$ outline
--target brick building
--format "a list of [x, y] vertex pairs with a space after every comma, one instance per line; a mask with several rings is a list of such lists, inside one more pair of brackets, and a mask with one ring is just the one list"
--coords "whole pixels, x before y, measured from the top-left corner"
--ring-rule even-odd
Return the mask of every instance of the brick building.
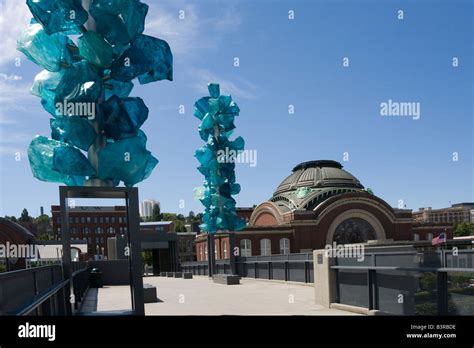
[[[107, 239], [119, 235], [127, 235], [127, 214], [125, 206], [100, 207], [88, 206], [78, 206], [73, 208], [69, 208], [69, 223], [71, 239], [87, 241], [88, 247], [88, 254], [93, 255], [97, 254], [107, 256], [108, 254], [107, 243]], [[59, 241], [61, 238], [60, 206], [54, 205], [51, 208], [53, 232]]]
[[[339, 244], [367, 242], [371, 240], [384, 241], [403, 241], [428, 240], [444, 231], [452, 238], [452, 224], [420, 224], [414, 222], [411, 210], [393, 208], [382, 199], [365, 190], [363, 185], [350, 173], [342, 169], [342, 165], [335, 161], [321, 160], [301, 163], [295, 167], [290, 175], [282, 181], [270, 199], [258, 205], [253, 211], [245, 229], [239, 232], [215, 235], [215, 251], [217, 259], [230, 257], [231, 246], [237, 246], [241, 256], [298, 253], [322, 248], [334, 242]], [[207, 260], [207, 236], [201, 233], [196, 239], [197, 260], [202, 261]]]
[[438, 209], [432, 209], [431, 207], [421, 208], [416, 212], [413, 213], [413, 217], [416, 222], [424, 223], [428, 222], [433, 223], [443, 223], [454, 224], [466, 222], [474, 222], [474, 203], [460, 203], [458, 204], [454, 204], [450, 207]]

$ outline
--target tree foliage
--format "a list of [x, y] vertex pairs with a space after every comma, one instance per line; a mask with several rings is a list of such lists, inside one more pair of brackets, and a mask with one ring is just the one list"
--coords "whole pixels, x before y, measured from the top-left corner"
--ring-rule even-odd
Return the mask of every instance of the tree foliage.
[[474, 223], [467, 222], [463, 222], [456, 225], [454, 231], [454, 236], [456, 237], [469, 236], [474, 236]]

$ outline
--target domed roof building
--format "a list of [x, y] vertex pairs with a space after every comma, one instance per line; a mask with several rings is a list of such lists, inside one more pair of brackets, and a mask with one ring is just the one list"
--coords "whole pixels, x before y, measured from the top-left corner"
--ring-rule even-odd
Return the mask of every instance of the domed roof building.
[[[427, 235], [434, 230], [413, 229], [412, 210], [392, 208], [389, 204], [366, 188], [354, 175], [344, 169], [341, 163], [331, 160], [316, 160], [301, 163], [295, 166], [290, 174], [279, 184], [271, 197], [266, 201], [256, 206], [249, 219], [247, 227], [242, 231], [233, 233], [235, 240], [231, 244], [240, 246], [241, 256], [265, 255], [307, 252], [317, 249], [321, 249], [333, 244], [363, 243], [373, 241], [412, 241], [417, 238], [428, 240]], [[221, 243], [227, 243], [225, 234], [216, 234], [216, 250], [218, 258], [227, 258], [229, 246]], [[206, 237], [202, 235], [197, 238], [197, 254], [200, 261], [205, 259], [207, 251], [204, 241]]]

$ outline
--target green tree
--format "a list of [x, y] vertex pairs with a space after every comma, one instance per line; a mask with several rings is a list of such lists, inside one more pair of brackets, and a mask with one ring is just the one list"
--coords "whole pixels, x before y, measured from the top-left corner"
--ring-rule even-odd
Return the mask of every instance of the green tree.
[[172, 213], [163, 213], [162, 215], [163, 221], [173, 221], [177, 220], [176, 214]]
[[161, 221], [163, 218], [162, 213], [161, 215], [160, 205], [158, 204], [154, 204], [152, 212], [151, 221]]
[[30, 222], [32, 221], [32, 217], [30, 217], [27, 209], [25, 208], [24, 208], [21, 214], [21, 217], [19, 219], [20, 222]]
[[174, 221], [175, 225], [175, 231], [178, 232], [186, 232], [186, 230], [185, 223], [183, 221], [179, 220], [176, 220]]
[[195, 217], [195, 213], [192, 211], [190, 211], [188, 215], [187, 220], [190, 222], [194, 221]]
[[454, 231], [454, 236], [456, 237], [469, 236], [474, 236], [474, 223], [467, 222], [463, 222], [456, 225]]
[[11, 221], [16, 222], [18, 221], [16, 217], [14, 216], [7, 216], [6, 214], [5, 219], [7, 219]]

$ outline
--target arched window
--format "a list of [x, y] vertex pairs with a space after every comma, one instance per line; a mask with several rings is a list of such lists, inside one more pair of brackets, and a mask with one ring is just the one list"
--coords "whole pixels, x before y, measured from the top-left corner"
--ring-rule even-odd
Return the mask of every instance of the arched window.
[[280, 245], [280, 254], [289, 254], [290, 252], [290, 240], [287, 238], [281, 238], [279, 243]]
[[90, 233], [90, 229], [88, 227], [84, 227], [86, 228], [83, 228], [83, 234], [88, 235]]
[[114, 227], [109, 227], [107, 228], [107, 232], [110, 236], [110, 234], [114, 234], [115, 232], [115, 231]]
[[103, 231], [102, 227], [96, 227], [95, 232], [97, 234], [102, 234], [103, 232]]
[[370, 223], [365, 220], [361, 218], [349, 218], [340, 223], [337, 227], [334, 233], [333, 241], [337, 244], [342, 244], [363, 243], [372, 240], [376, 239], [376, 234], [374, 229]]
[[228, 256], [227, 241], [224, 240], [222, 244], [223, 254], [223, 258], [226, 259], [230, 256]]
[[427, 240], [430, 241], [433, 239], [433, 234], [432, 233], [428, 233], [427, 236]]
[[240, 255], [244, 257], [247, 257], [252, 256], [251, 243], [252, 242], [248, 239], [242, 239], [240, 242]]
[[260, 254], [263, 256], [267, 256], [271, 255], [271, 243], [270, 239], [261, 239], [260, 242], [260, 250], [261, 250]]

